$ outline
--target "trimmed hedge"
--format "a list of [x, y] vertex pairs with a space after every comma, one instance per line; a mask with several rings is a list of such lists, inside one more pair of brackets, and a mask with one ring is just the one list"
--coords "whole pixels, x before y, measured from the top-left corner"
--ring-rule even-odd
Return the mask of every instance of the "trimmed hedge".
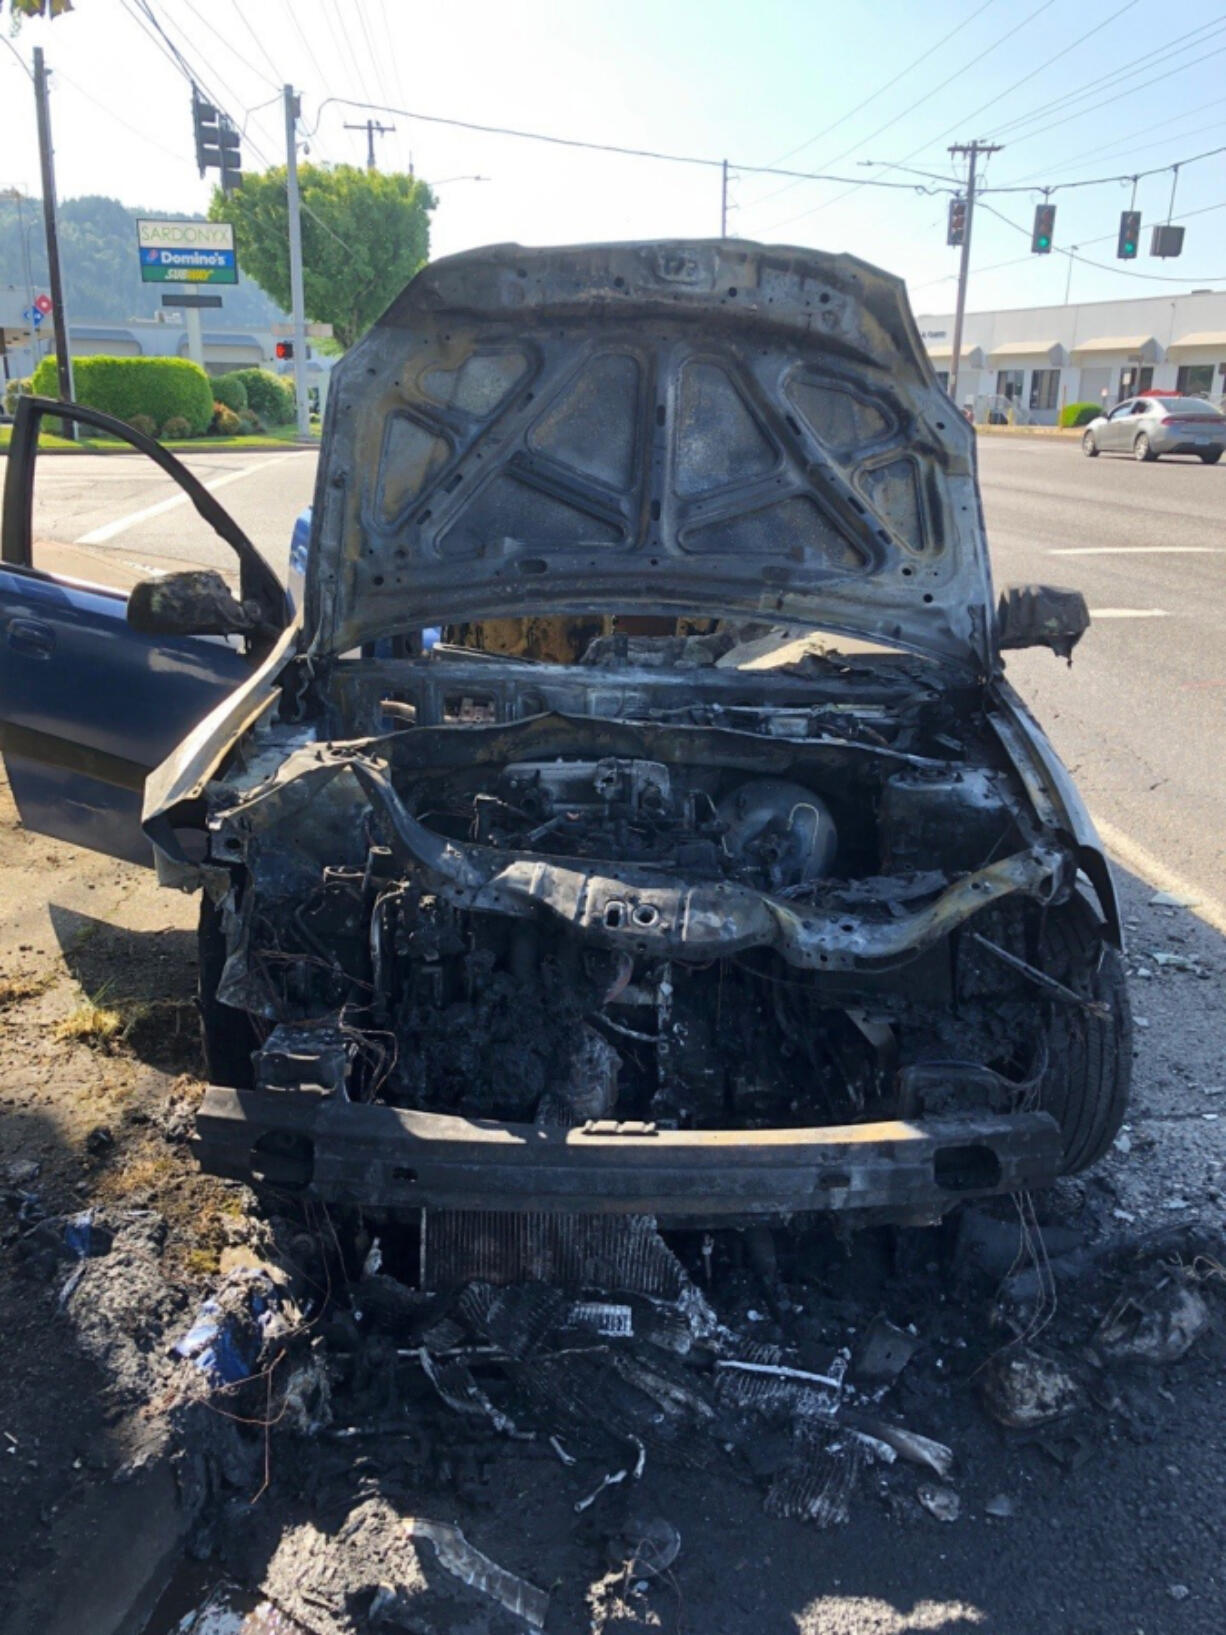
[[239, 414], [248, 408], [248, 394], [243, 381], [232, 372], [212, 378], [211, 382], [214, 400]]
[[11, 378], [6, 384], [4, 394], [4, 407], [6, 412], [11, 415], [16, 413], [18, 396], [31, 394], [33, 389], [32, 382], [32, 377]]
[[1100, 404], [1091, 402], [1073, 402], [1065, 405], [1060, 412], [1059, 425], [1063, 428], [1084, 426], [1104, 412]]
[[[207, 432], [213, 415], [213, 386], [203, 369], [190, 360], [177, 358], [92, 356], [73, 359], [76, 400], [133, 424], [136, 416], [147, 416], [157, 427], [176, 416], [186, 419], [194, 436]], [[56, 360], [50, 356], [42, 359], [33, 377], [34, 394], [55, 397], [57, 389]]]
[[229, 378], [241, 382], [247, 394], [247, 406], [266, 425], [290, 424], [294, 419], [296, 411], [293, 387], [281, 377], [270, 371], [252, 367], [233, 371]]

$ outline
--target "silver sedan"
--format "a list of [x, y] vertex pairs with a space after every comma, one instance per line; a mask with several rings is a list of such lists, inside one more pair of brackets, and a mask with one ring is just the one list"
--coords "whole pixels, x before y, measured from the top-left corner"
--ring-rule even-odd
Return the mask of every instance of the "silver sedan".
[[1086, 426], [1082, 439], [1082, 451], [1090, 459], [1102, 452], [1128, 452], [1139, 461], [1152, 461], [1166, 454], [1196, 455], [1207, 464], [1217, 464], [1226, 448], [1226, 416], [1206, 400], [1173, 394], [1126, 399], [1105, 415], [1097, 417]]

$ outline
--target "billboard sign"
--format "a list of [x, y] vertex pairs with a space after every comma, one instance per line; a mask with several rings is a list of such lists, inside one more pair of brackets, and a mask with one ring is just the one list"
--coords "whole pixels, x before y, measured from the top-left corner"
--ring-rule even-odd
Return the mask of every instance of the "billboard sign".
[[237, 284], [238, 280], [232, 225], [228, 223], [150, 219], [141, 219], [137, 222], [141, 280], [148, 283]]

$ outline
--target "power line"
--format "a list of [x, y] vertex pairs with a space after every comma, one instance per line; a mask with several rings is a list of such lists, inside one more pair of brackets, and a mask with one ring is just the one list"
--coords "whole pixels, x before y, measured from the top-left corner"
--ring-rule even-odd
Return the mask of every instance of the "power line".
[[[1070, 122], [1075, 121], [1103, 107], [1118, 103], [1118, 89], [1114, 89], [1099, 101], [1079, 110], [1074, 111], [1035, 130], [1010, 138], [1010, 145], [1015, 145], [1049, 133]], [[1226, 44], [1198, 57], [1194, 63], [1184, 63], [1129, 88], [1127, 94], [1132, 96], [1178, 74], [1226, 52]]]
[[[1143, 150], [1114, 140], [1101, 147], [1079, 155], [1077, 159], [1068, 164], [1057, 166], [1054, 174], [1083, 164], [1087, 159], [1105, 156], [1109, 157], [1145, 150], [1152, 144], [1146, 144]], [[1226, 103], [1226, 98], [1217, 98], [1174, 115], [1167, 119], [1148, 126], [1146, 134], [1150, 135], [1166, 126], [1178, 123], [1212, 107], [1219, 107]], [[1218, 120], [1209, 125], [1162, 139], [1157, 145], [1167, 141], [1180, 140], [1213, 128], [1222, 121]], [[1040, 172], [1032, 172], [1029, 176], [1018, 179], [1018, 185], [1052, 175], [1051, 169]]]
[[1121, 8], [1051, 56], [1003, 91], [996, 94], [970, 113], [931, 139], [927, 146], [934, 146], [945, 139], [955, 130], [966, 126], [986, 109], [1002, 102], [1017, 90], [1082, 44], [1138, 4], [1140, 0], [1127, 0]]
[[[478, 133], [533, 141], [548, 145], [698, 167], [721, 169], [725, 160], [697, 155], [686, 155], [566, 137], [427, 114], [387, 104], [333, 96], [319, 103], [315, 124], [307, 134], [313, 139], [318, 129], [325, 109], [332, 104], [374, 113], [384, 113], [424, 123], [466, 130]], [[803, 180], [850, 182], [853, 178], [822, 173], [794, 171], [776, 167], [736, 164], [728, 160], [729, 169], [743, 173], [791, 177]], [[925, 193], [940, 191], [910, 182], [870, 182], [862, 184]]]
[[[269, 82], [275, 87], [284, 84], [284, 78], [257, 34], [244, 6], [237, 0], [231, 0], [232, 6], [256, 47], [268, 65], [273, 77]], [[189, 9], [194, 9], [188, 0]]]
[[1049, 186], [1029, 183], [1004, 184], [984, 190], [996, 194], [1031, 193], [1041, 191], [1046, 194], [1117, 183], [1136, 181], [1215, 157], [1226, 152], [1226, 145], [1220, 145], [1185, 158], [1171, 161], [1141, 170], [1108, 176], [1053, 183]]
[[[992, 5], [997, 0], [984, 0], [983, 4], [918, 57], [869, 95], [813, 136], [770, 161], [772, 165], [779, 164], [814, 144], [844, 124], [924, 63], [927, 59], [944, 46]], [[790, 182], [757, 199], [746, 201], [746, 207], [764, 204], [798, 184]]]
[[[1041, 4], [994, 42], [868, 136], [837, 155], [829, 163], [835, 163], [875, 139], [932, 98], [1005, 43], [1050, 7], [1054, 0], [1042, 0]], [[869, 183], [857, 180], [846, 192], [771, 224], [764, 230], [769, 232], [818, 212], [841, 200]], [[932, 142], [926, 141], [904, 156], [904, 161], [913, 157]]]
[[1201, 25], [1158, 49], [1143, 53], [1122, 66], [1086, 83], [1074, 91], [1064, 93], [992, 128], [988, 134], [993, 139], [1008, 135], [1012, 137], [1020, 127], [1030, 124], [1047, 114], [1060, 111], [1110, 85], [1116, 85], [1171, 57], [1195, 48], [1226, 28], [1226, 22], [1216, 20], [1212, 23]]
[[[328, 0], [323, 0], [323, 13], [337, 50], [339, 60], [342, 50], [348, 57], [353, 75], [353, 82], [363, 96], [369, 97], [369, 88], [359, 67], [356, 54], [350, 42], [348, 31], [335, 17], [335, 6]], [[323, 85], [327, 83], [325, 78]]]
[[290, 20], [312, 62], [321, 86], [326, 86], [327, 76], [314, 52], [309, 39], [298, 20], [296, 8], [296, 0], [284, 0], [286, 10]]

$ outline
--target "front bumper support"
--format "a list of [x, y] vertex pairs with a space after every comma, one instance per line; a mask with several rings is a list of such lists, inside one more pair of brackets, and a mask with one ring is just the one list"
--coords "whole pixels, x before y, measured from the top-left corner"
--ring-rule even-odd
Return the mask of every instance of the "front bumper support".
[[603, 1122], [566, 1130], [467, 1119], [296, 1091], [240, 1090], [210, 1087], [197, 1115], [195, 1150], [205, 1170], [254, 1185], [301, 1192], [326, 1203], [412, 1214], [421, 1208], [600, 1214], [648, 1214], [690, 1224], [828, 1211], [885, 1211], [901, 1217], [937, 1217], [961, 1197], [1008, 1192], [1052, 1181], [1061, 1169], [1061, 1142], [1056, 1122], [1046, 1113], [991, 1114], [797, 1129], [695, 1131]]

